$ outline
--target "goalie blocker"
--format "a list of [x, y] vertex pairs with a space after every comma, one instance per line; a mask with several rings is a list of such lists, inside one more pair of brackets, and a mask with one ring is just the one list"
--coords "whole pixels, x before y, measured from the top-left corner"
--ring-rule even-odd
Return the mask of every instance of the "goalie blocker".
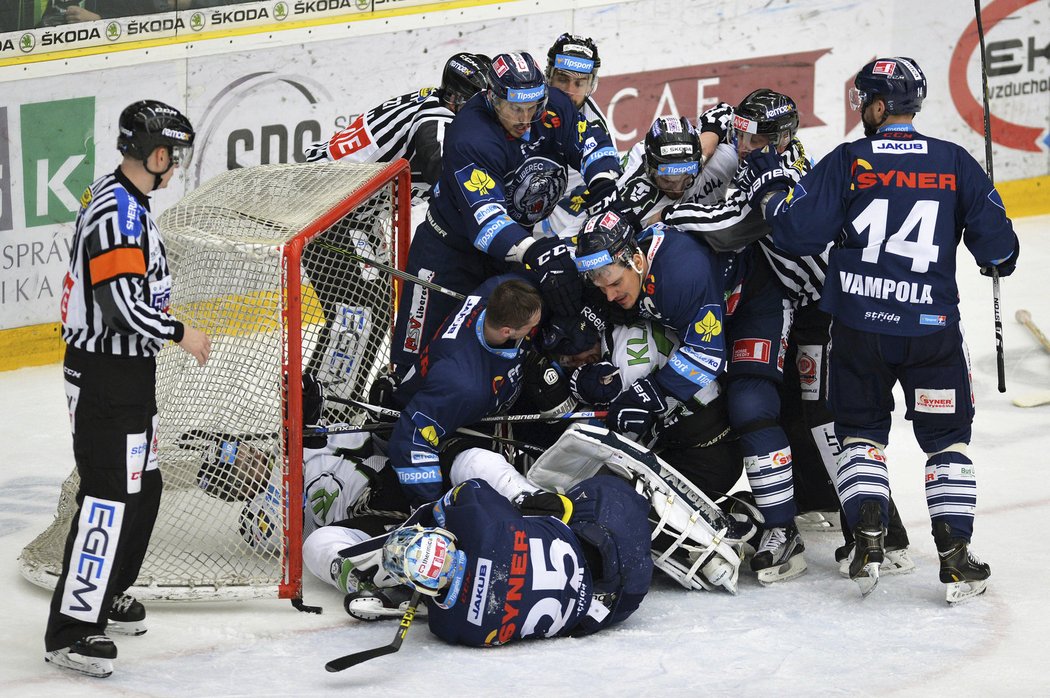
[[528, 478], [538, 486], [561, 492], [600, 472], [609, 472], [632, 482], [638, 492], [650, 500], [654, 564], [685, 588], [711, 590], [719, 587], [735, 595], [741, 558], [739, 547], [758, 529], [745, 515], [728, 515], [686, 478], [653, 453], [606, 429], [589, 425], [575, 424], [529, 469]]

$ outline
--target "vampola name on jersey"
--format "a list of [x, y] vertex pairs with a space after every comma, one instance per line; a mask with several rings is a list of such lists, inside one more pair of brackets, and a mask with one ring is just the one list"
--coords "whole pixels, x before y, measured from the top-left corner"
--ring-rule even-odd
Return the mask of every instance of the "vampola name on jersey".
[[565, 167], [547, 158], [534, 156], [526, 159], [507, 179], [505, 184], [506, 200], [510, 217], [516, 222], [527, 227], [534, 225], [549, 216], [563, 196], [567, 185], [567, 171]]
[[886, 300], [892, 298], [900, 302], [907, 302], [915, 304], [933, 304], [932, 287], [928, 284], [921, 284], [858, 274], [839, 270], [840, 282], [842, 291], [854, 295]]

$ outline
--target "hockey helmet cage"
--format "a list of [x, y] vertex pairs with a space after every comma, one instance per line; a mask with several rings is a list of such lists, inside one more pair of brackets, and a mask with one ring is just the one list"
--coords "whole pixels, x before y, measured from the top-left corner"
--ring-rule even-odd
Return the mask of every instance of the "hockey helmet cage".
[[146, 162], [157, 147], [168, 147], [171, 158], [171, 165], [188, 166], [192, 158], [195, 133], [190, 121], [177, 109], [156, 100], [144, 100], [134, 103], [125, 108], [119, 118], [117, 148], [124, 155]]
[[564, 32], [554, 43], [547, 53], [548, 61], [546, 74], [549, 81], [555, 70], [559, 70], [586, 75], [596, 75], [601, 63], [597, 47], [592, 39]]
[[631, 217], [621, 215], [615, 211], [609, 210], [593, 216], [586, 220], [577, 239], [577, 248], [575, 260], [577, 270], [592, 282], [601, 276], [614, 264], [633, 266], [633, 256], [638, 250], [637, 237], [640, 231]]
[[547, 100], [547, 87], [545, 78], [534, 58], [527, 51], [518, 53], [501, 53], [494, 58], [488, 68], [488, 88], [491, 95], [506, 102], [517, 103], [527, 103]]
[[904, 57], [878, 58], [867, 64], [858, 72], [849, 96], [851, 107], [855, 110], [862, 111], [878, 97], [885, 102], [887, 115], [915, 114], [920, 111], [927, 92], [927, 82], [923, 72], [912, 58]]
[[[733, 126], [738, 140], [742, 138], [749, 141], [751, 136], [756, 135], [764, 136], [781, 153], [797, 132], [800, 121], [798, 109], [794, 101], [784, 94], [765, 88], [760, 88], [747, 95], [734, 110]], [[745, 151], [749, 152], [754, 148], [746, 147]]]
[[701, 166], [701, 150], [699, 137], [694, 127], [686, 117], [662, 116], [655, 120], [646, 135], [644, 143], [647, 172], [651, 178], [656, 176], [669, 177], [684, 175], [695, 177], [699, 174]]
[[442, 608], [450, 608], [458, 597], [465, 571], [466, 554], [456, 549], [456, 537], [450, 532], [439, 527], [425, 528], [417, 524], [398, 529], [390, 534], [383, 546], [383, 567], [392, 577], [425, 595], [436, 597], [447, 590]]
[[477, 93], [487, 88], [488, 84], [487, 76], [489, 60], [486, 55], [461, 52], [455, 54], [448, 59], [443, 70], [441, 84], [439, 88], [439, 97], [451, 111], [456, 112], [467, 101]]

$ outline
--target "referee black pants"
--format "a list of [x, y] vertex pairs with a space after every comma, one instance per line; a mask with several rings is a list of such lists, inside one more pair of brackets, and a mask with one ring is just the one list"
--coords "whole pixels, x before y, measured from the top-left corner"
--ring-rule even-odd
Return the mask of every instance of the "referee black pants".
[[45, 636], [46, 652], [64, 648], [80, 638], [104, 632], [113, 596], [124, 592], [137, 579], [159, 509], [163, 481], [157, 465], [156, 437], [155, 360], [151, 358], [128, 358], [94, 354], [67, 346], [64, 364], [65, 387], [72, 425], [74, 457], [81, 483], [76, 498], [78, 508], [65, 544], [62, 568], [53, 596]]

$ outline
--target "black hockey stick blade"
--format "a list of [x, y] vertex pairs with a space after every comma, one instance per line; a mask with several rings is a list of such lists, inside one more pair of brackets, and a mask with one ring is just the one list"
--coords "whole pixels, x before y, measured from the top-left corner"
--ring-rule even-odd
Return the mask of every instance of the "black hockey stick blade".
[[421, 598], [420, 591], [414, 591], [409, 603], [399, 623], [398, 630], [393, 641], [387, 645], [346, 655], [332, 660], [325, 665], [325, 669], [329, 672], [339, 672], [372, 659], [397, 652], [400, 648], [402, 643], [415, 616], [417, 607]]

